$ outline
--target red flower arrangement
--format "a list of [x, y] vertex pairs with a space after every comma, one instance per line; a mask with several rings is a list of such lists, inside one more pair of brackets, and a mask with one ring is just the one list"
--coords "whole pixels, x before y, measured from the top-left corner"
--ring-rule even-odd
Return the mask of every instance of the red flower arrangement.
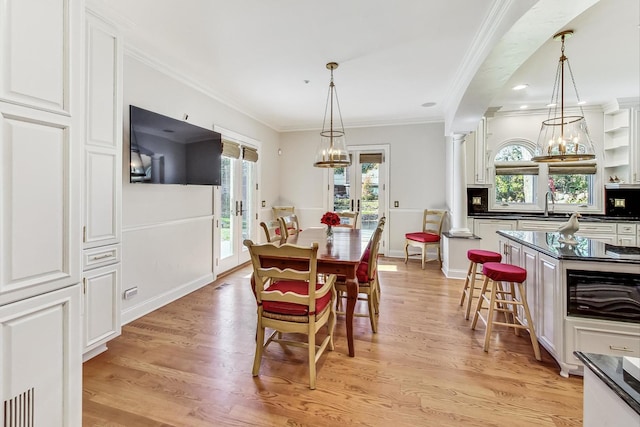
[[322, 217], [320, 222], [323, 224], [330, 226], [328, 227], [339, 225], [341, 221], [340, 222], [340, 217], [334, 212], [326, 212]]

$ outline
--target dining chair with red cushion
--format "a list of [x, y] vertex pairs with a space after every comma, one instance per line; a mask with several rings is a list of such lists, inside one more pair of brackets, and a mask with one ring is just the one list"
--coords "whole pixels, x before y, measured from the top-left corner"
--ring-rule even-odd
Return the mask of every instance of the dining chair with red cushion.
[[[383, 227], [379, 225], [374, 232], [369, 242], [368, 246], [365, 250], [356, 271], [356, 277], [358, 281], [359, 289], [359, 293], [358, 300], [367, 301], [368, 313], [354, 313], [354, 317], [368, 317], [370, 322], [373, 333], [377, 333], [377, 322], [379, 310], [379, 291], [380, 289], [377, 269], [378, 267], [378, 256]], [[344, 277], [339, 277], [336, 282], [336, 288], [338, 296], [341, 299], [345, 298], [347, 289], [346, 281]], [[340, 315], [344, 312], [336, 312]]]
[[423, 226], [421, 231], [405, 233], [405, 262], [406, 264], [410, 255], [408, 250], [409, 246], [421, 248], [421, 253], [422, 267], [424, 269], [427, 258], [427, 252], [429, 247], [435, 247], [437, 251], [437, 259], [442, 268], [441, 245], [441, 236], [443, 224], [447, 211], [443, 210], [425, 209], [423, 213]]
[[[336, 321], [335, 304], [336, 293], [335, 286], [336, 275], [329, 275], [324, 283], [317, 281], [317, 261], [318, 243], [308, 247], [285, 244], [278, 246], [271, 244], [255, 244], [250, 240], [245, 240], [244, 244], [249, 250], [253, 267], [252, 283], [257, 305], [257, 322], [256, 347], [252, 375], [258, 377], [263, 353], [271, 342], [308, 348], [309, 380], [309, 388], [316, 389], [316, 363], [326, 349], [334, 350], [333, 335]], [[320, 343], [316, 345], [316, 333], [326, 325], [327, 333]], [[289, 333], [307, 335], [306, 342], [294, 339], [297, 335], [289, 337], [284, 335]], [[265, 328], [274, 329], [265, 342]], [[295, 259], [296, 265], [290, 264]]]

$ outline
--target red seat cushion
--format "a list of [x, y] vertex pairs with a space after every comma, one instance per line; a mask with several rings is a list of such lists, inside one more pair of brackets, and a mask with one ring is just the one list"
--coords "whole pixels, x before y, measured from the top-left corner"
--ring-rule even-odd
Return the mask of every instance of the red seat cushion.
[[372, 241], [370, 240], [361, 257], [360, 262], [368, 263], [369, 259]]
[[440, 242], [440, 237], [438, 234], [421, 232], [415, 232], [413, 233], [409, 233], [405, 234], [406, 239], [419, 242], [425, 243], [434, 242]]
[[[263, 301], [263, 310], [274, 313], [289, 315], [305, 316], [309, 314], [307, 305], [283, 302]], [[268, 287], [267, 291], [279, 291], [283, 293], [293, 292], [302, 295], [308, 295], [308, 282], [303, 281], [284, 280], [275, 283]], [[323, 297], [316, 299], [316, 313], [322, 312], [331, 300], [331, 291]], [[323, 284], [318, 282], [315, 289], [320, 289]]]
[[495, 281], [502, 281], [520, 283], [526, 281], [527, 271], [515, 265], [494, 262], [483, 263], [483, 274], [491, 279]]
[[483, 264], [487, 262], [501, 262], [502, 258], [501, 254], [491, 251], [476, 249], [472, 249], [467, 252], [467, 256], [470, 261], [477, 263]]
[[361, 283], [368, 282], [371, 280], [368, 276], [368, 270], [369, 266], [368, 262], [360, 262], [357, 269], [356, 273], [357, 281]]

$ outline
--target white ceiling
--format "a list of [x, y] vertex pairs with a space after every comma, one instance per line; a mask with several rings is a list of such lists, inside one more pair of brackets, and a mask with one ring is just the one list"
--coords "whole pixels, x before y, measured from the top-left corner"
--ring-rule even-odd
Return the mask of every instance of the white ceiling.
[[[211, 95], [279, 131], [318, 129], [322, 124], [330, 74], [324, 65], [333, 60], [341, 66], [333, 73], [345, 127], [451, 120], [463, 111], [496, 106], [511, 109], [526, 103], [531, 108], [543, 108], [550, 98], [561, 45], [551, 37], [559, 29], [571, 28], [576, 31], [566, 48], [581, 98], [597, 106], [618, 97], [631, 97], [640, 95], [640, 2], [636, 0], [402, 0], [180, 0], [88, 0], [91, 8], [120, 25], [128, 48], [146, 54], [195, 81]], [[503, 89], [519, 82], [530, 84], [526, 90], [519, 92]], [[421, 107], [426, 102], [436, 102], [435, 107]], [[572, 22], [568, 21], [595, 2]]]

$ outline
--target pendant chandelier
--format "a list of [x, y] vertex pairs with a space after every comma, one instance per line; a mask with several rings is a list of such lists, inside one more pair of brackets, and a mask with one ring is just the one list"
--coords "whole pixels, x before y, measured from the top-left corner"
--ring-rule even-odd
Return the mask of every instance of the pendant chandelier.
[[[334, 62], [326, 63], [326, 68], [330, 70], [331, 76], [322, 129], [320, 133], [321, 137], [320, 144], [316, 152], [314, 166], [324, 168], [338, 168], [350, 166], [351, 162], [349, 154], [346, 147], [345, 134], [335, 86], [333, 79], [333, 71], [338, 67], [338, 63]], [[340, 127], [334, 129], [334, 100], [338, 118]], [[327, 130], [327, 113], [329, 113], [329, 127]]]
[[[565, 39], [573, 34], [573, 30], [565, 30], [554, 35], [554, 39], [561, 41], [561, 54], [557, 68], [555, 82], [549, 109], [548, 119], [543, 121], [536, 147], [534, 156], [532, 160], [536, 162], [553, 162], [590, 160], [595, 159], [595, 150], [589, 134], [574, 78], [568, 59], [564, 54], [565, 46]], [[565, 62], [574, 88], [577, 105], [581, 115], [568, 115], [565, 110]]]

